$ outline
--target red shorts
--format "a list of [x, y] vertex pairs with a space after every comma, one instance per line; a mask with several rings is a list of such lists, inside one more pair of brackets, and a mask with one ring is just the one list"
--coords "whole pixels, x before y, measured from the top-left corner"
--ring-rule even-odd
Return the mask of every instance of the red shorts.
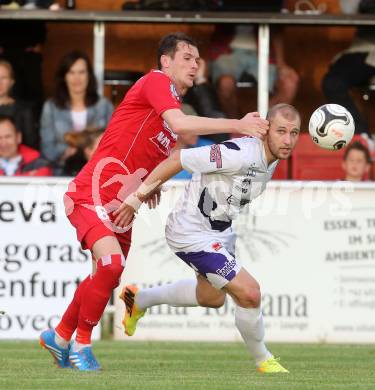
[[108, 215], [104, 212], [104, 218], [100, 219], [100, 214], [103, 210], [96, 211], [94, 207], [88, 207], [78, 204], [74, 204], [74, 208], [71, 208], [67, 216], [71, 224], [75, 227], [78, 241], [81, 243], [82, 249], [88, 249], [92, 250], [94, 243], [105, 236], [114, 236], [118, 241], [125, 257], [127, 257], [131, 243], [131, 229], [123, 233], [115, 233], [105, 221], [108, 220]]

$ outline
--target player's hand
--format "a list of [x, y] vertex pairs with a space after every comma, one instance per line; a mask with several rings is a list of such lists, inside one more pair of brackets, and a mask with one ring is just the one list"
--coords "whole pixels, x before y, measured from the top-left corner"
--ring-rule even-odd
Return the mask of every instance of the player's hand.
[[153, 209], [157, 207], [160, 203], [161, 195], [161, 191], [159, 188], [157, 191], [150, 196], [147, 200], [147, 202], [149, 209]]
[[253, 136], [259, 138], [263, 140], [267, 133], [269, 129], [269, 121], [261, 118], [258, 112], [255, 112], [246, 114], [243, 118], [239, 120], [240, 124], [239, 133], [244, 135]]
[[68, 146], [63, 153], [60, 159], [60, 160], [64, 162], [65, 161], [70, 157], [74, 155], [77, 151], [78, 149], [76, 147]]
[[124, 228], [128, 226], [132, 223], [135, 216], [136, 210], [130, 205], [125, 202], [123, 202], [119, 207], [118, 209], [113, 212], [113, 216], [115, 217], [114, 222], [115, 226], [122, 228]]

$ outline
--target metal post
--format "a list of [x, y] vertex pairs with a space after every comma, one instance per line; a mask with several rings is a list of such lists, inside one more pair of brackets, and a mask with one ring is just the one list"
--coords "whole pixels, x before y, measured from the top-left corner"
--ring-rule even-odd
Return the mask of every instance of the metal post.
[[269, 79], [268, 74], [269, 60], [269, 56], [270, 34], [269, 25], [265, 24], [259, 25], [258, 45], [259, 49], [258, 72], [258, 112], [260, 113], [261, 117], [265, 118], [268, 110], [269, 98]]
[[105, 52], [105, 26], [104, 22], [95, 22], [94, 25], [94, 70], [98, 85], [98, 93], [103, 96], [104, 82], [104, 74]]

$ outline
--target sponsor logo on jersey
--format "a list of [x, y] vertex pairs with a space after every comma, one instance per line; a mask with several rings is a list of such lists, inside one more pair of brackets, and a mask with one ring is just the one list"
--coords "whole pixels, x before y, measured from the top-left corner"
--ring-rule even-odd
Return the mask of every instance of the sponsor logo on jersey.
[[171, 148], [171, 141], [167, 135], [162, 131], [160, 131], [159, 134], [151, 138], [150, 137], [150, 141], [160, 150], [160, 152], [167, 156], [171, 155], [170, 154]]
[[220, 242], [216, 242], [212, 244], [212, 249], [216, 251], [218, 251], [222, 248], [222, 244]]
[[177, 140], [177, 134], [173, 132], [173, 131], [169, 126], [168, 124], [164, 119], [163, 124], [163, 128], [170, 133], [174, 140]]
[[216, 145], [216, 144], [211, 146], [210, 157], [210, 162], [216, 162], [216, 168], [222, 168], [222, 158], [221, 154], [220, 145]]

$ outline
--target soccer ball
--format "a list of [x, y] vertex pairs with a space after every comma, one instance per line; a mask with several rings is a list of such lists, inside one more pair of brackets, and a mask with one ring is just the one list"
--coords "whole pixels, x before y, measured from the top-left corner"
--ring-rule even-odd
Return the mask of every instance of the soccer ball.
[[309, 132], [312, 139], [317, 145], [325, 149], [332, 150], [338, 150], [348, 145], [354, 134], [355, 124], [352, 116], [346, 108], [337, 104], [326, 104], [316, 109], [311, 116], [309, 123]]

